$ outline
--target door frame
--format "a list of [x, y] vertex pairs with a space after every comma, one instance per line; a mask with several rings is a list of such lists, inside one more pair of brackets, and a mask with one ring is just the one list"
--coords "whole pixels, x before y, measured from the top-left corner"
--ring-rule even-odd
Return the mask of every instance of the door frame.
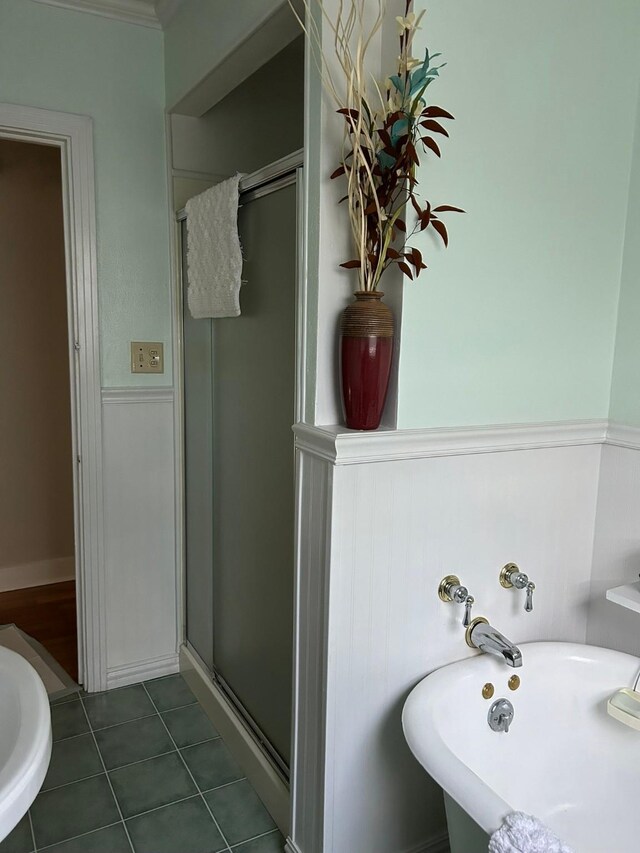
[[61, 157], [68, 326], [68, 349], [71, 395], [76, 593], [78, 633], [78, 658], [79, 680], [89, 692], [104, 690], [107, 685], [106, 646], [106, 621], [103, 508], [102, 413], [99, 338], [96, 228], [93, 143], [93, 123], [91, 117], [0, 102], [0, 138], [49, 145], [59, 148]]

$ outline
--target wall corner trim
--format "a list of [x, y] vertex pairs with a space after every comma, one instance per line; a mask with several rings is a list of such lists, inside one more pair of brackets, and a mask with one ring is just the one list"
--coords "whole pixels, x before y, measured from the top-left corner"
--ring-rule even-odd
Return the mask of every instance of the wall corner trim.
[[[609, 424], [607, 420], [579, 420], [575, 421], [436, 429], [380, 430], [368, 432], [351, 431], [337, 425], [315, 426], [300, 423], [293, 426], [296, 448], [330, 462], [336, 466], [435, 457], [597, 444], [608, 442]], [[632, 432], [640, 448], [640, 429], [624, 427], [615, 434], [628, 439]]]
[[640, 450], [640, 427], [622, 424], [614, 421], [610, 421], [608, 426], [606, 444], [637, 450]]

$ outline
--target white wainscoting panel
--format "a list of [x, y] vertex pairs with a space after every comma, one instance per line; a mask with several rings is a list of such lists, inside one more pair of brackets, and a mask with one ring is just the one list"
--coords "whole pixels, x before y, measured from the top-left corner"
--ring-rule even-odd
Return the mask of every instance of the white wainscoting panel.
[[327, 673], [328, 566], [331, 529], [330, 524], [331, 514], [332, 466], [319, 458], [299, 452], [297, 456], [298, 488], [296, 497], [298, 525], [296, 546], [298, 569], [295, 594], [294, 687], [291, 782], [292, 835], [288, 840], [289, 849], [309, 853], [326, 853], [330, 848], [324, 845], [326, 687]]
[[640, 655], [640, 615], [606, 600], [606, 589], [637, 581], [640, 571], [640, 445], [638, 429], [617, 427], [612, 433], [612, 441], [603, 447], [599, 485], [597, 519], [595, 532], [588, 637], [590, 643]]
[[173, 390], [160, 388], [103, 390], [104, 499], [105, 503], [105, 547], [107, 622], [107, 683], [110, 687], [178, 671], [178, 648], [177, 575], [175, 555], [175, 499]]
[[[469, 452], [387, 461], [338, 464], [333, 467], [330, 514], [329, 596], [324, 764], [323, 847], [301, 828], [310, 815], [300, 810], [294, 840], [304, 853], [365, 850], [369, 853], [401, 853], [438, 847], [445, 826], [441, 792], [412, 758], [402, 734], [401, 711], [408, 692], [424, 676], [437, 667], [476, 653], [465, 645], [461, 607], [442, 603], [436, 593], [442, 576], [457, 573], [476, 598], [475, 615], [484, 615], [514, 642], [543, 639], [585, 642], [601, 441], [600, 427], [589, 445], [578, 434], [576, 444], [521, 450], [498, 447]], [[524, 612], [524, 594], [499, 586], [498, 575], [504, 563], [516, 561], [537, 584], [533, 614]], [[307, 479], [315, 474], [304, 453], [302, 492], [310, 503], [317, 500]], [[312, 614], [322, 603], [314, 598], [301, 605], [301, 613]], [[319, 757], [306, 765], [319, 770]], [[315, 755], [322, 744], [314, 741]]]

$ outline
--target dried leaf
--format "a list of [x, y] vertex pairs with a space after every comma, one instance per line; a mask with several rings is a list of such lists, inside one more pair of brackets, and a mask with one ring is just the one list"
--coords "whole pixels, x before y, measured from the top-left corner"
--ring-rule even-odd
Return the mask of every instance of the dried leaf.
[[345, 174], [346, 171], [344, 165], [342, 165], [337, 169], [330, 175], [330, 179], [334, 179], [340, 176]]
[[464, 210], [454, 206], [448, 205], [441, 205], [435, 208], [434, 207], [434, 212], [448, 212], [446, 211], [465, 213]]
[[361, 261], [353, 259], [339, 265], [346, 269], [352, 269], [361, 268]]
[[448, 131], [438, 122], [434, 120], [428, 119], [420, 122], [420, 126], [426, 129], [449, 137]]
[[422, 254], [418, 249], [414, 247], [412, 251], [413, 262], [416, 267], [417, 271], [418, 271], [427, 267], [423, 262]]
[[421, 136], [421, 140], [425, 146], [430, 149], [439, 157], [441, 157], [441, 153], [439, 148], [437, 144], [433, 138], [426, 136], [422, 137]]
[[445, 246], [448, 247], [448, 235], [447, 230], [445, 224], [441, 221], [435, 218], [431, 220], [431, 225], [437, 232], [440, 236]]
[[408, 276], [412, 281], [414, 277], [409, 265], [402, 261], [398, 261], [398, 266], [404, 274]]
[[337, 113], [344, 115], [356, 121], [358, 121], [360, 117], [360, 113], [357, 110], [348, 108], [342, 108], [337, 110]]
[[441, 108], [436, 106], [430, 106], [423, 110], [422, 114], [426, 117], [433, 118], [444, 118], [454, 120], [454, 116], [452, 114]]

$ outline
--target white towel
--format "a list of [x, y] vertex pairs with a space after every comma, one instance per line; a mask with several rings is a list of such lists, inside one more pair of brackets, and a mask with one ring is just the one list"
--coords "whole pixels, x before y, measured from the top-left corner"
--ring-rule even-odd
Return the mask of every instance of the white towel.
[[239, 186], [240, 175], [237, 175], [214, 186], [188, 201], [186, 205], [188, 244], [187, 262], [188, 266], [188, 305], [193, 318], [235, 317], [240, 315], [239, 293], [241, 284], [242, 258], [237, 222], [238, 218]]
[[502, 825], [491, 837], [488, 849], [490, 853], [574, 853], [571, 849], [557, 838], [544, 824], [534, 817], [521, 812], [514, 812], [506, 817]]

